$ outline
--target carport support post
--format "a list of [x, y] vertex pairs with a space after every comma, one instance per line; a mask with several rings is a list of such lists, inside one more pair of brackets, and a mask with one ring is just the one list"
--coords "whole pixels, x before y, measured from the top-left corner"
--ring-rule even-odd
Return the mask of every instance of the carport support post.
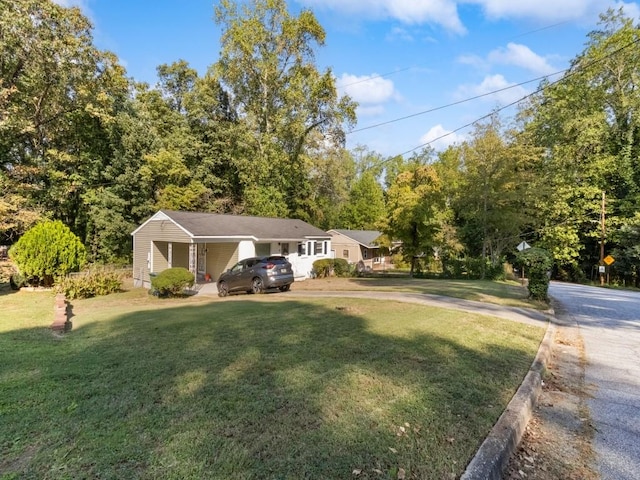
[[189, 271], [195, 276], [193, 277], [197, 279], [196, 272], [197, 250], [197, 244], [193, 243], [189, 244]]

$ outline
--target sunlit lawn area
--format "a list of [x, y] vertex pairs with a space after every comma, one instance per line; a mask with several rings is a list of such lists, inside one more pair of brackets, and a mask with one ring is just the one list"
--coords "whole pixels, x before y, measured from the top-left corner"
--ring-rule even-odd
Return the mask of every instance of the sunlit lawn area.
[[388, 291], [418, 293], [447, 296], [508, 306], [542, 309], [548, 308], [547, 304], [528, 300], [528, 290], [516, 281], [462, 280], [451, 280], [411, 278], [407, 275], [378, 275], [373, 277], [353, 278], [340, 278], [336, 277], [316, 279], [294, 283], [292, 287], [295, 290], [329, 290], [374, 291]]
[[161, 301], [138, 289], [106, 297], [74, 302], [73, 331], [61, 337], [47, 329], [52, 320], [53, 296], [49, 293], [20, 292], [0, 294], [0, 478], [45, 478], [280, 479], [397, 478], [401, 468], [408, 478], [452, 478], [460, 475], [528, 370], [544, 332], [538, 328], [493, 318], [400, 303], [350, 299], [286, 300], [286, 294], [238, 297], [229, 300], [196, 298]]

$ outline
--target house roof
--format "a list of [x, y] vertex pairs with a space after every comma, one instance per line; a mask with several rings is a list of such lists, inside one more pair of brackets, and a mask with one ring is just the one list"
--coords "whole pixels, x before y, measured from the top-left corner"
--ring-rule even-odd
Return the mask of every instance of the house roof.
[[336, 232], [351, 239], [364, 246], [368, 248], [373, 248], [379, 246], [374, 242], [383, 234], [379, 231], [365, 230], [349, 230], [335, 229], [328, 232]]
[[302, 240], [308, 238], [330, 238], [327, 233], [301, 220], [220, 214], [197, 212], [186, 212], [166, 210], [160, 210], [133, 232], [134, 234], [150, 221], [157, 220], [170, 220], [192, 237], [217, 238], [223, 237], [246, 238], [252, 238], [256, 240]]

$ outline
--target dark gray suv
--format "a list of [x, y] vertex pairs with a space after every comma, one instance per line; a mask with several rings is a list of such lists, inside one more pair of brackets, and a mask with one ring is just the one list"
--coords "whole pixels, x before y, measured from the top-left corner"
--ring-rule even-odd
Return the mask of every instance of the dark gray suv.
[[284, 256], [268, 256], [264, 257], [253, 257], [242, 260], [225, 272], [221, 274], [217, 282], [217, 287], [219, 296], [223, 297], [232, 292], [237, 291], [244, 291], [250, 293], [262, 293], [267, 289], [277, 288], [281, 291], [288, 291], [294, 280], [293, 270], [291, 265]]

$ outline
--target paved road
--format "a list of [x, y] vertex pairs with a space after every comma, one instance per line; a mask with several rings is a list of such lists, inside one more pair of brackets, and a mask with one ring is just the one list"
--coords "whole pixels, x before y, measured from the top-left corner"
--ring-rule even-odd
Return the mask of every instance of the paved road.
[[596, 463], [603, 480], [640, 480], [640, 293], [620, 291], [552, 282], [548, 293], [561, 305], [556, 310], [557, 315], [577, 322], [584, 340], [587, 360], [585, 383], [593, 386], [592, 397], [588, 402], [593, 423], [596, 429], [594, 444], [597, 457]]

